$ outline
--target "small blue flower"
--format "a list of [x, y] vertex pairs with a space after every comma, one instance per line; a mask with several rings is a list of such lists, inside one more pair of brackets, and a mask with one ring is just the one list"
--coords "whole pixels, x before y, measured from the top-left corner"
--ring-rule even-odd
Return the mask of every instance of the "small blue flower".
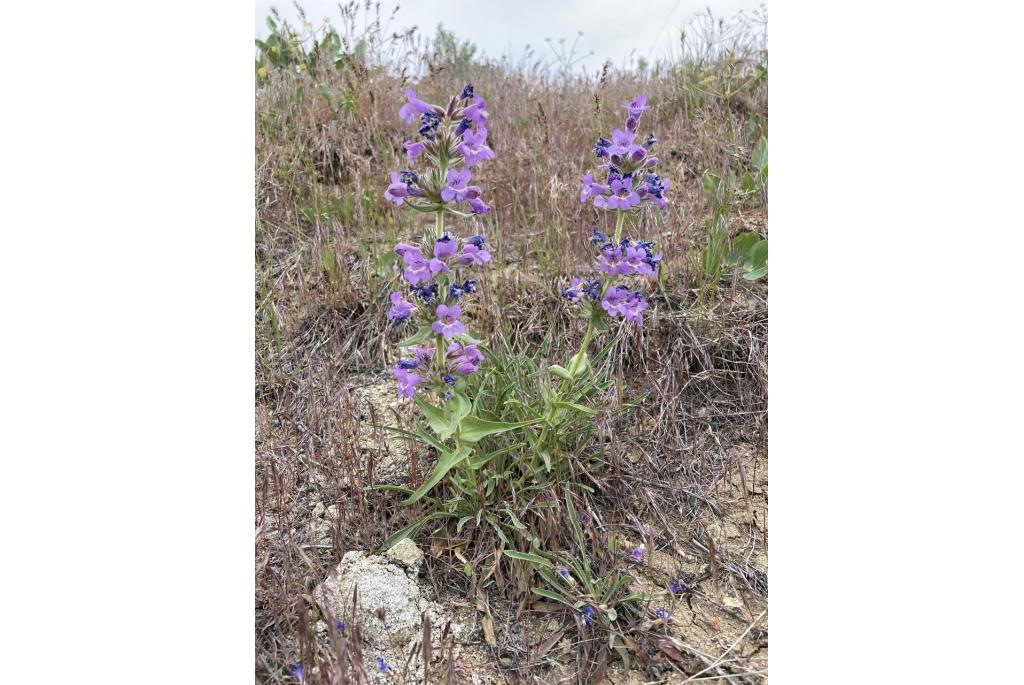
[[292, 674], [299, 682], [303, 682], [303, 669], [301, 663], [299, 664], [295, 664], [292, 668]]
[[630, 552], [630, 557], [635, 561], [639, 563], [643, 563], [644, 559], [645, 551], [645, 545], [641, 544], [634, 548]]
[[484, 236], [478, 234], [476, 235], [470, 236], [467, 240], [468, 243], [474, 245], [479, 248], [484, 248], [485, 240]]
[[455, 377], [449, 373], [446, 373], [443, 377], [443, 381], [447, 384], [451, 386], [455, 385], [456, 381]]
[[344, 634], [345, 630], [345, 623], [341, 620], [336, 620], [335, 622], [335, 626], [339, 633]]
[[591, 627], [593, 624], [593, 615], [594, 609], [590, 606], [585, 606], [579, 610], [583, 616], [584, 623], [587, 627]]
[[419, 179], [415, 171], [405, 169], [401, 169], [399, 173], [400, 180], [408, 186], [411, 185], [418, 185]]
[[411, 288], [425, 304], [431, 304], [438, 296], [439, 291], [437, 283], [433, 283], [429, 287], [425, 285]]
[[390, 669], [389, 668], [384, 658], [380, 656], [376, 656], [376, 661], [378, 665], [379, 671], [382, 673], [388, 673]]
[[467, 83], [460, 95], [458, 99], [465, 100], [473, 98], [474, 94], [474, 88], [472, 83]]
[[594, 146], [593, 151], [596, 157], [600, 158], [608, 156], [608, 148], [612, 146], [612, 141], [604, 137], [600, 137]]
[[592, 231], [591, 243], [604, 245], [602, 244], [608, 243], [608, 238], [606, 234], [595, 227]]
[[659, 618], [664, 620], [668, 623], [672, 623], [672, 619], [670, 614], [663, 608], [656, 609], [655, 615]]
[[398, 367], [402, 369], [409, 370], [415, 369], [419, 366], [415, 359], [410, 359], [406, 360], [404, 359], [398, 361]]
[[455, 134], [457, 137], [462, 136], [465, 132], [471, 128], [472, 122], [469, 118], [463, 118], [459, 123], [456, 129]]
[[643, 146], [648, 149], [659, 142], [653, 134], [649, 134]]
[[682, 580], [676, 580], [671, 583], [669, 590], [674, 594], [681, 594], [689, 590], [686, 585]]

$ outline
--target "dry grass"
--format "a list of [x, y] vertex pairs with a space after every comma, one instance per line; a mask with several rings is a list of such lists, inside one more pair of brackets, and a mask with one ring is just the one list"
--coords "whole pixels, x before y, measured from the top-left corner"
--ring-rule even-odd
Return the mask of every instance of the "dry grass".
[[[644, 92], [654, 105], [643, 125], [658, 135], [661, 173], [673, 180], [668, 212], [643, 216], [643, 233], [658, 241], [670, 276], [641, 331], [629, 333], [613, 353], [617, 400], [649, 390], [648, 397], [615, 428], [626, 437], [609, 445], [602, 487], [589, 503], [611, 532], [640, 539], [669, 560], [664, 574], [678, 573], [692, 583], [691, 626], [734, 639], [767, 641], [766, 623], [754, 620], [767, 604], [766, 506], [767, 430], [767, 286], [726, 276], [713, 303], [698, 311], [692, 259], [704, 245], [704, 224], [711, 212], [700, 182], [704, 171], [744, 170], [756, 141], [767, 132], [767, 76], [730, 98], [706, 92], [733, 74], [748, 75], [766, 60], [743, 36], [734, 53], [685, 51], [675, 63], [652, 66], [643, 73], [607, 71], [597, 79], [558, 77], [528, 63], [473, 64], [465, 68], [423, 63], [413, 56], [414, 35], [395, 40], [388, 49], [408, 61], [406, 72], [423, 76], [414, 85], [425, 100], [442, 101], [470, 80], [489, 103], [491, 143], [498, 156], [478, 179], [495, 211], [485, 218], [452, 222], [459, 234], [482, 231], [496, 249], [493, 265], [480, 280], [478, 329], [512, 349], [533, 349], [552, 333], [544, 352], [557, 361], [578, 344], [583, 328], [557, 296], [566, 279], [585, 268], [590, 257], [589, 232], [611, 220], [578, 202], [578, 178], [592, 166], [591, 147], [597, 136], [620, 124], [621, 104]], [[404, 410], [365, 388], [379, 384], [391, 359], [384, 300], [394, 278], [388, 257], [395, 240], [420, 233], [415, 214], [398, 212], [381, 197], [387, 174], [405, 159], [400, 146], [409, 133], [396, 115], [406, 80], [398, 71], [355, 61], [346, 70], [322, 69], [316, 74], [275, 71], [257, 90], [257, 271], [255, 280], [256, 352], [256, 676], [260, 682], [291, 682], [291, 663], [325, 663], [321, 676], [359, 650], [358, 640], [315, 640], [307, 596], [348, 549], [372, 549], [416, 514], [399, 506], [395, 495], [371, 489], [375, 482], [422, 478], [429, 456], [384, 439], [383, 425], [408, 422]], [[641, 663], [650, 671], [727, 676], [734, 682], [758, 682], [756, 658], [737, 661], [744, 648], [726, 651], [711, 638], [705, 643], [658, 647]], [[532, 682], [553, 665], [515, 635], [515, 623], [531, 612], [490, 587], [500, 639], [485, 670], [514, 682]], [[767, 196], [765, 192], [732, 212], [730, 231], [758, 230], [767, 238]], [[428, 556], [431, 578], [438, 591], [466, 589], [460, 563]], [[589, 681], [598, 667], [563, 655], [567, 676]], [[350, 92], [350, 106], [334, 115], [321, 85], [336, 97]], [[361, 669], [336, 666], [337, 683]], [[739, 607], [721, 603], [727, 589], [742, 600]], [[652, 565], [648, 582], [665, 584]], [[683, 659], [663, 658], [673, 648]]]

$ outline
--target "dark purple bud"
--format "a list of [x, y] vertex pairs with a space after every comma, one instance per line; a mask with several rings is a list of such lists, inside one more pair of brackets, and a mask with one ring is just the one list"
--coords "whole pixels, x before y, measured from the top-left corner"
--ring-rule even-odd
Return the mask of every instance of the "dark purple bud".
[[485, 238], [481, 235], [473, 235], [468, 238], [467, 241], [470, 244], [474, 245], [479, 248], [484, 248]]
[[628, 131], [635, 133], [638, 125], [639, 118], [631, 115], [627, 118], [626, 123], [626, 127]]
[[593, 151], [596, 157], [600, 158], [608, 155], [608, 148], [612, 145], [612, 141], [604, 137], [600, 137], [594, 146]]
[[458, 125], [455, 132], [455, 136], [462, 136], [472, 125], [472, 121], [468, 118], [463, 118]]
[[648, 149], [659, 142], [653, 134], [649, 134], [643, 146]]
[[455, 386], [456, 380], [450, 373], [446, 373], [443, 378], [443, 381], [450, 386]]
[[474, 94], [474, 89], [472, 83], [467, 83], [460, 95], [459, 99], [463, 100], [467, 100], [473, 98]]

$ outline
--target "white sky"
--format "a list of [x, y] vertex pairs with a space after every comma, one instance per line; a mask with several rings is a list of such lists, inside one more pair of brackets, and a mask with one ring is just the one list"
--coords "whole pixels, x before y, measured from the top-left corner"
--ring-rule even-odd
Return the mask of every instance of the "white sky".
[[[404, 2], [381, 0], [381, 16], [386, 18], [397, 3], [401, 7], [391, 31], [416, 25], [421, 33], [432, 36], [439, 21], [461, 39], [470, 39], [489, 57], [498, 57], [510, 51], [513, 56], [521, 54], [528, 43], [538, 55], [548, 58], [554, 57], [544, 38], [565, 38], [568, 46], [576, 37], [577, 30], [585, 32], [577, 47], [577, 53], [595, 53], [582, 64], [589, 70], [597, 69], [607, 57], [618, 67], [627, 64], [629, 51], [652, 60], [666, 53], [669, 46], [678, 40], [679, 30], [686, 20], [709, 7], [716, 17], [730, 17], [740, 10], [750, 13], [766, 2], [762, 0], [519, 0], [408, 0]], [[291, 0], [256, 0], [256, 37], [264, 37], [268, 32], [265, 20], [272, 5], [287, 18], [294, 20], [297, 16]], [[306, 0], [300, 2], [309, 20], [317, 26], [325, 16], [335, 22], [339, 16], [337, 0]]]

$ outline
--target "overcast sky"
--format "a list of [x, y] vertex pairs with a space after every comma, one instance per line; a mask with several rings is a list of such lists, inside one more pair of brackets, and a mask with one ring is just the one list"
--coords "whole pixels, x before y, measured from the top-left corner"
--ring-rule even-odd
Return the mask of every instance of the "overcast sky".
[[[510, 51], [513, 56], [521, 54], [528, 43], [546, 57], [553, 57], [544, 38], [574, 40], [578, 31], [585, 32], [577, 45], [580, 53], [595, 52], [584, 64], [588, 70], [598, 69], [606, 58], [619, 66], [626, 65], [631, 49], [638, 55], [652, 60], [662, 55], [678, 40], [679, 29], [687, 19], [709, 7], [716, 17], [728, 17], [743, 9], [748, 14], [764, 4], [763, 0], [472, 0], [408, 0], [404, 2], [381, 0], [381, 15], [386, 18], [397, 3], [400, 7], [392, 31], [415, 25], [421, 32], [432, 36], [439, 21], [463, 39], [470, 39], [489, 57], [498, 57]], [[268, 32], [265, 20], [272, 5], [290, 20], [298, 17], [291, 0], [256, 0], [256, 35], [263, 38]], [[301, 3], [309, 20], [318, 25], [325, 16], [336, 22], [339, 15], [337, 0], [306, 0]]]

